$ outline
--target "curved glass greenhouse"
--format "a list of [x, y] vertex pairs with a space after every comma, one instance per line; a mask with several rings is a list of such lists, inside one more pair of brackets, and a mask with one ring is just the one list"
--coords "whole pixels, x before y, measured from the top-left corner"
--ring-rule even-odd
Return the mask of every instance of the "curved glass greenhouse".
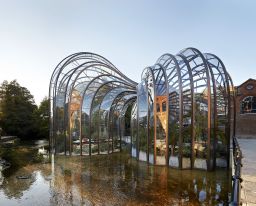
[[107, 154], [128, 150], [136, 159], [159, 165], [168, 165], [172, 167], [193, 169], [194, 168], [211, 170], [217, 167], [229, 167], [229, 151], [232, 121], [233, 93], [233, 86], [232, 81], [221, 60], [215, 55], [201, 52], [194, 48], [188, 48], [181, 51], [176, 55], [165, 54], [160, 57], [153, 66], [145, 68], [141, 75], [141, 82], [137, 83], [122, 74], [111, 62], [99, 55], [87, 52], [72, 54], [61, 61], [57, 66], [52, 74], [49, 91], [51, 103], [51, 118], [50, 141], [52, 151], [57, 154], [74, 155], [86, 155]]

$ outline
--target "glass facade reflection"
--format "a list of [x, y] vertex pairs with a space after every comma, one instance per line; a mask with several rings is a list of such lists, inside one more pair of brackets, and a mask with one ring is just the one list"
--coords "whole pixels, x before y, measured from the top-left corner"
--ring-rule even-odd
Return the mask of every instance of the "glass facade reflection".
[[52, 74], [49, 92], [51, 103], [51, 129], [50, 140], [52, 152], [68, 155], [87, 155], [108, 154], [121, 151], [128, 148], [131, 155], [139, 160], [158, 165], [165, 165], [182, 169], [201, 169], [212, 170], [218, 167], [229, 167], [229, 148], [233, 114], [231, 110], [233, 106], [233, 86], [232, 81], [221, 60], [216, 55], [201, 52], [194, 48], [188, 48], [181, 51], [176, 55], [166, 54], [161, 56], [153, 66], [145, 68], [142, 72], [140, 84], [133, 81], [120, 72], [113, 64], [101, 56], [91, 53], [78, 53], [68, 56], [59, 63]]

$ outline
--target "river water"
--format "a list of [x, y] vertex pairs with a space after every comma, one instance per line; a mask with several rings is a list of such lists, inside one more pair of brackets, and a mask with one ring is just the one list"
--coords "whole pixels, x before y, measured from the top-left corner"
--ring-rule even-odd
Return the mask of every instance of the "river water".
[[[44, 149], [45, 142], [41, 141], [35, 145], [25, 145], [17, 147], [12, 158], [12, 166], [0, 173], [0, 205], [27, 205], [115, 205], [226, 205], [230, 196], [230, 174], [225, 170], [218, 170], [213, 172], [209, 172], [197, 170], [180, 170], [168, 168], [164, 166], [157, 166], [149, 165], [144, 162], [137, 161], [124, 153], [117, 153], [109, 155], [104, 155], [88, 157], [75, 156], [71, 157], [67, 156], [49, 156]], [[19, 164], [15, 165], [17, 161]]]

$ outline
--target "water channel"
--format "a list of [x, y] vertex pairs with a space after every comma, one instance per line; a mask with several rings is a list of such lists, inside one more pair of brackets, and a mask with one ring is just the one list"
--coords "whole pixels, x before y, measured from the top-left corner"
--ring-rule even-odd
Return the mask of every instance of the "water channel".
[[180, 170], [168, 168], [164, 166], [155, 166], [142, 162], [136, 160], [125, 153], [116, 153], [109, 155], [91, 156], [93, 157], [83, 156], [49, 156], [46, 149], [47, 142], [43, 141], [38, 141], [33, 144], [21, 144], [13, 148], [3, 148], [10, 154], [7, 158], [11, 163], [12, 166], [0, 172], [0, 205], [85, 205], [227, 205], [230, 197], [230, 186], [231, 188], [230, 173], [225, 170], [219, 170], [212, 172], [208, 172], [201, 170]]

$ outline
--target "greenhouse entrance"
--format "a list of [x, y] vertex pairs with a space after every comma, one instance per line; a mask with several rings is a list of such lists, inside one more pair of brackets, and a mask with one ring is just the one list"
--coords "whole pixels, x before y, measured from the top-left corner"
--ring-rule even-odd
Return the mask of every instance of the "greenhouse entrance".
[[55, 69], [52, 75], [50, 84], [49, 95], [51, 102], [51, 127], [50, 142], [52, 152], [56, 154], [73, 155], [89, 155], [110, 154], [116, 152], [127, 151], [136, 159], [157, 165], [165, 165], [176, 168], [185, 169], [196, 169], [213, 170], [218, 167], [228, 168], [231, 136], [234, 128], [232, 124], [234, 103], [233, 83], [221, 60], [215, 55], [201, 52], [194, 48], [188, 48], [181, 51], [176, 55], [166, 54], [161, 56], [153, 66], [145, 68], [142, 72], [140, 84], [135, 82], [124, 75], [108, 60], [96, 54], [86, 52], [73, 54], [62, 60]]

